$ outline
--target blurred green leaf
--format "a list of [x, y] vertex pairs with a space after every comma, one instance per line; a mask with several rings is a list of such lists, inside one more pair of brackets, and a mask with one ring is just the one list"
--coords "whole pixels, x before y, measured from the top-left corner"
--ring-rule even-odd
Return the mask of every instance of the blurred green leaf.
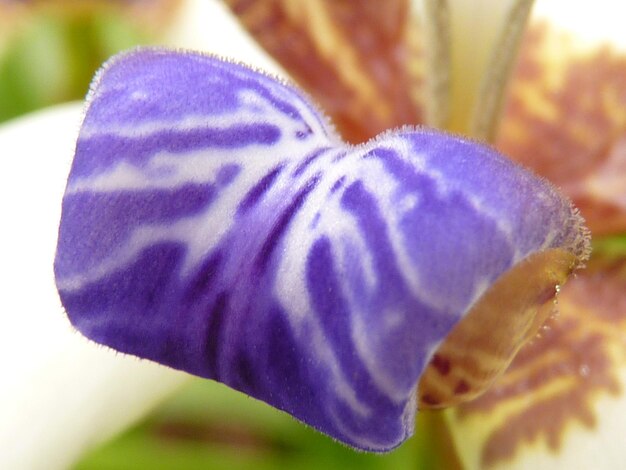
[[123, 49], [147, 42], [147, 38], [122, 17], [111, 13], [105, 13], [90, 15], [66, 16], [59, 14], [37, 14], [28, 25], [17, 33], [8, 44], [0, 57], [0, 122], [38, 108], [66, 101], [84, 98], [94, 73], [107, 58]]
[[626, 256], [626, 234], [622, 235], [603, 237], [598, 237], [593, 239], [593, 249], [594, 255], [614, 258]]
[[165, 404], [145, 421], [113, 441], [89, 454], [76, 466], [76, 470], [138, 470], [145, 469], [164, 470], [227, 469], [232, 470], [253, 468], [261, 470], [283, 468], [309, 470], [322, 468], [326, 470], [352, 468], [368, 470], [451, 469], [450, 458], [455, 454], [438, 432], [433, 432], [432, 415], [418, 424], [415, 436], [395, 451], [383, 456], [356, 452], [341, 445], [303, 425], [284, 413], [279, 412], [267, 405], [212, 381], [197, 380]]

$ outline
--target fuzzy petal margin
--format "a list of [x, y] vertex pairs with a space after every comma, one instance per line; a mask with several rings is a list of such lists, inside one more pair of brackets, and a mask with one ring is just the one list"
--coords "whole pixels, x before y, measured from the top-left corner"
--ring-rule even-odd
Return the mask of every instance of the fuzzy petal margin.
[[[99, 343], [224, 383], [283, 410], [341, 442], [363, 450], [386, 451], [396, 447], [413, 432], [418, 381], [441, 344], [465, 316], [473, 320], [444, 351], [455, 372], [430, 380], [427, 395], [420, 389], [422, 405], [442, 405], [438, 392], [450, 386], [453, 394], [465, 394], [474, 382], [456, 370], [469, 369], [483, 382], [492, 375], [492, 364], [467, 364], [465, 351], [485, 345], [484, 356], [495, 357], [499, 368], [533, 329], [538, 308], [553, 298], [556, 289], [587, 255], [586, 231], [573, 206], [548, 184], [484, 145], [429, 130], [407, 129], [385, 133], [361, 146], [350, 146], [340, 141], [315, 106], [295, 88], [241, 65], [202, 54], [140, 48], [112, 59], [97, 76], [91, 92], [65, 194], [55, 266], [57, 284], [64, 307], [76, 329]], [[519, 267], [532, 281], [520, 285], [505, 276]], [[483, 320], [492, 320], [498, 334], [484, 334]], [[514, 340], [501, 325], [513, 326]]]

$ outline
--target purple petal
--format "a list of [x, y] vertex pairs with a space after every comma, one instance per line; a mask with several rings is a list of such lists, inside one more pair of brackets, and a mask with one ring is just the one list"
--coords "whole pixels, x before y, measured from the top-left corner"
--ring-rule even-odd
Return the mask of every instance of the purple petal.
[[332, 437], [357, 448], [381, 452], [397, 446], [412, 433], [416, 404], [416, 386], [435, 349], [495, 280], [532, 253], [559, 247], [579, 253], [580, 222], [570, 205], [553, 188], [485, 146], [428, 130], [401, 130], [353, 148], [339, 141], [318, 111], [297, 90], [243, 66], [203, 55], [159, 50], [139, 50], [114, 58], [100, 73], [91, 92], [64, 200], [55, 270], [60, 297], [74, 326], [89, 338], [113, 348], [224, 383], [283, 410]]

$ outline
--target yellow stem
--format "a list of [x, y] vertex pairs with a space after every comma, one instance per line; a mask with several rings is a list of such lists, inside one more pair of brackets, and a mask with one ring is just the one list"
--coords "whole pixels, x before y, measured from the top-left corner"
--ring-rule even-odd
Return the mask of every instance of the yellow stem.
[[425, 92], [426, 124], [438, 128], [446, 128], [449, 119], [450, 109], [450, 40], [449, 23], [448, 0], [414, 0], [412, 4], [413, 14], [418, 18], [423, 35], [423, 39], [425, 46], [426, 75]]
[[413, 0], [413, 10], [421, 19], [427, 55], [427, 120], [428, 124], [480, 139], [491, 140], [495, 135], [506, 86], [532, 5], [534, 0]]
[[520, 0], [513, 3], [504, 21], [488, 63], [484, 71], [477, 95], [470, 124], [470, 135], [483, 140], [491, 141], [495, 138], [507, 86], [511, 72], [515, 63], [520, 42], [522, 38], [534, 0]]

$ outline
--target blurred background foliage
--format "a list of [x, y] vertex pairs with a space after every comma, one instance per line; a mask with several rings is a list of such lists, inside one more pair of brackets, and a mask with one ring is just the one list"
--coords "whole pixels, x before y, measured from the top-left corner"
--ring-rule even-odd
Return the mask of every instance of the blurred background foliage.
[[453, 461], [446, 441], [444, 429], [436, 414], [422, 414], [415, 436], [398, 449], [386, 455], [377, 455], [355, 452], [304, 426], [286, 414], [277, 411], [267, 405], [214, 382], [196, 379], [156, 410], [145, 420], [119, 437], [90, 453], [77, 465], [76, 470], [138, 470], [142, 469], [169, 470], [177, 469], [192, 470], [209, 469], [216, 470], [271, 469], [324, 470], [357, 468], [362, 470], [454, 469], [457, 464]]
[[[259, 469], [336, 469], [353, 468], [377, 470], [390, 469], [454, 469], [457, 464], [439, 415], [422, 413], [417, 424], [416, 436], [394, 452], [381, 456], [355, 452], [304, 426], [286, 414], [216, 383], [196, 379], [143, 421], [116, 438], [88, 454], [75, 468], [79, 470]], [[74, 0], [0, 0], [0, 122], [49, 105], [84, 98], [94, 73], [107, 58], [121, 50], [138, 45], [158, 42], [159, 35], [182, 2], [177, 0]]]
[[180, 2], [176, 0], [135, 0], [131, 1], [91, 0], [0, 0], [0, 122], [45, 106], [82, 98], [86, 93], [93, 74], [107, 58], [119, 51], [137, 45], [153, 42]]

